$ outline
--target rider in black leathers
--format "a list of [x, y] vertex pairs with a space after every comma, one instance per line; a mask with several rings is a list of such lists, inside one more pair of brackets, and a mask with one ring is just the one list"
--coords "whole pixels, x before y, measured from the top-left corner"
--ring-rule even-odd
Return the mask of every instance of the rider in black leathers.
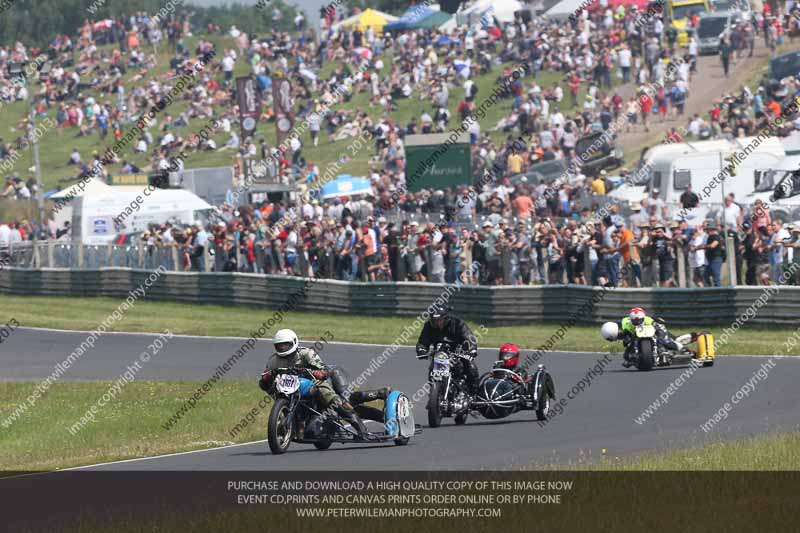
[[463, 320], [449, 315], [449, 307], [445, 305], [435, 304], [429, 308], [430, 318], [425, 324], [420, 334], [416, 348], [417, 356], [427, 356], [430, 346], [442, 343], [449, 345], [451, 350], [461, 347], [463, 353], [469, 355], [471, 359], [462, 359], [468, 388], [471, 395], [476, 394], [478, 388], [479, 374], [474, 360], [477, 355], [477, 342], [473, 333]]

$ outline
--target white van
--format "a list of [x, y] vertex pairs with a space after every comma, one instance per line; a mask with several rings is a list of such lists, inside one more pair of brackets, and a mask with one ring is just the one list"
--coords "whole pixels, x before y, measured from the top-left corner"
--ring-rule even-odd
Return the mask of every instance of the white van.
[[[800, 158], [794, 157], [789, 157], [777, 168], [758, 170], [756, 176], [757, 185], [756, 190], [746, 198], [747, 205], [753, 205], [758, 198], [767, 206], [773, 219], [788, 222], [800, 220], [800, 169]], [[779, 194], [775, 194], [777, 190], [781, 190]]]
[[216, 218], [216, 209], [195, 194], [181, 189], [153, 189], [146, 196], [143, 189], [138, 192], [111, 192], [92, 195], [85, 195], [74, 200], [72, 215], [73, 239], [89, 245], [102, 245], [113, 241], [118, 235], [143, 232], [151, 224], [162, 224], [167, 222], [189, 225], [199, 221], [205, 223]]

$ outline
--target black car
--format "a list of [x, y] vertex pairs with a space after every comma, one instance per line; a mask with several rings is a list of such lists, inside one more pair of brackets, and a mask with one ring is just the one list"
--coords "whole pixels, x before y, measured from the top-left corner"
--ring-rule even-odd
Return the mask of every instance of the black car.
[[778, 56], [770, 60], [769, 67], [769, 71], [762, 83], [766, 87], [770, 97], [780, 101], [784, 99], [787, 95], [786, 87], [780, 83], [783, 79], [800, 74], [800, 51], [792, 51]]
[[581, 169], [584, 174], [591, 175], [607, 168], [615, 168], [621, 166], [624, 160], [624, 155], [622, 149], [616, 146], [614, 139], [602, 131], [598, 131], [589, 134], [579, 139], [576, 144], [575, 151], [576, 156], [582, 160]]
[[542, 162], [531, 166], [527, 172], [514, 175], [510, 177], [511, 184], [515, 186], [524, 183], [535, 186], [541, 183], [551, 183], [565, 174], [567, 169], [567, 163], [563, 160], [554, 159], [549, 161]]

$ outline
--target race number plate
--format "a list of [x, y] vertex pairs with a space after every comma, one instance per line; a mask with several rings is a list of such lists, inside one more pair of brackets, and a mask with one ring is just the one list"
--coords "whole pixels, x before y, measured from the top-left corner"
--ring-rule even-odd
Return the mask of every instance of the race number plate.
[[436, 357], [434, 360], [433, 367], [431, 371], [431, 377], [436, 380], [442, 379], [450, 374], [450, 366], [449, 359], [445, 357]]
[[642, 338], [650, 338], [655, 336], [655, 327], [651, 325], [640, 325], [636, 327], [636, 331], [637, 337]]
[[397, 408], [398, 419], [402, 420], [407, 418], [410, 414], [410, 409], [408, 399], [404, 396], [402, 396], [398, 399]]
[[277, 390], [282, 393], [288, 395], [292, 394], [298, 390], [300, 385], [299, 378], [294, 375], [286, 374], [281, 376], [277, 382]]

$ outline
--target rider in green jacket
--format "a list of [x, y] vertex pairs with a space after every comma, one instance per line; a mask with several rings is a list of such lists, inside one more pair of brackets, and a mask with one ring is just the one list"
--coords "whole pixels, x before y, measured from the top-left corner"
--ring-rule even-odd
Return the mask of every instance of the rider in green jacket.
[[275, 370], [281, 368], [308, 368], [316, 380], [315, 385], [316, 394], [322, 409], [332, 408], [344, 419], [350, 422], [363, 439], [367, 432], [365, 425], [354, 409], [350, 402], [341, 397], [332, 387], [328, 378], [330, 373], [328, 368], [314, 349], [299, 346], [299, 341], [294, 331], [287, 329], [277, 331], [273, 340], [275, 351], [268, 360], [266, 368], [259, 383], [260, 387], [268, 393], [271, 389], [272, 383], [275, 377]]
[[[653, 326], [655, 329], [657, 342], [662, 346], [670, 350], [680, 352], [684, 350], [684, 346], [671, 335], [662, 322], [658, 321], [647, 315], [642, 308], [636, 307], [631, 310], [628, 316], [616, 323], [611, 322], [604, 324], [601, 333], [608, 341], [621, 340], [626, 347], [635, 337], [636, 327], [642, 325]], [[629, 364], [626, 350], [625, 355], [626, 365]]]

